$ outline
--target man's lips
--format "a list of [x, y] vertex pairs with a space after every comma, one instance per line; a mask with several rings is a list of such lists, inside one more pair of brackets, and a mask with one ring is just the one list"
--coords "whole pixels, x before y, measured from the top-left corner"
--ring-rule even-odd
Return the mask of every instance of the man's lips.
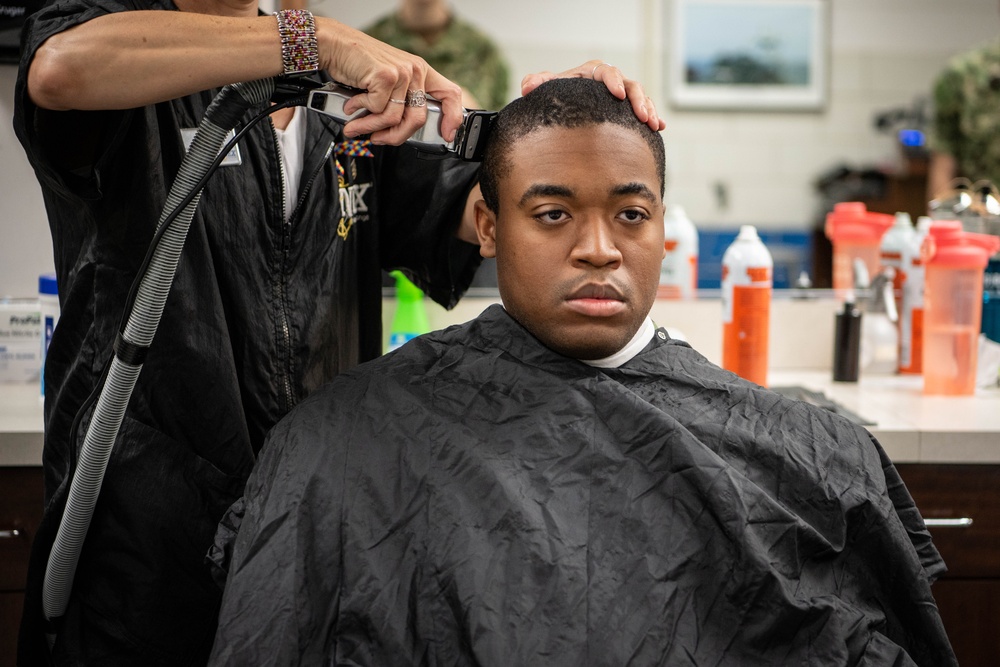
[[571, 292], [567, 298], [570, 300], [587, 299], [624, 301], [624, 297], [621, 291], [613, 285], [608, 283], [588, 283]]
[[626, 309], [624, 296], [619, 289], [609, 283], [588, 283], [571, 292], [565, 300], [570, 309], [580, 314], [590, 317], [609, 317], [617, 315]]

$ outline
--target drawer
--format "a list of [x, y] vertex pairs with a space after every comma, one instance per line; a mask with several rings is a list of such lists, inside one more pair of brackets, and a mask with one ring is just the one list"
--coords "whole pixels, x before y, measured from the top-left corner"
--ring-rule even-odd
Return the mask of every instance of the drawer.
[[930, 533], [948, 568], [947, 578], [1000, 577], [1000, 465], [902, 464], [896, 466], [924, 519], [972, 519], [971, 525], [948, 527], [929, 526]]
[[22, 593], [12, 592], [0, 592], [0, 667], [16, 667], [16, 648], [24, 597]]
[[1000, 616], [1000, 579], [954, 578], [945, 577], [934, 584], [932, 590], [948, 635], [961, 667], [994, 667], [1000, 654], [1000, 635], [997, 631], [997, 620]]
[[31, 544], [43, 514], [43, 476], [41, 467], [0, 467], [0, 592], [24, 590]]

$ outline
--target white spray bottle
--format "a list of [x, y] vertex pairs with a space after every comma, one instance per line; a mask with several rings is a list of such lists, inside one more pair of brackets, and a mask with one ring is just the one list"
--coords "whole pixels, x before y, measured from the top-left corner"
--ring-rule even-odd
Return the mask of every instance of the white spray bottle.
[[659, 298], [678, 299], [692, 299], [696, 298], [697, 282], [697, 265], [699, 252], [698, 235], [696, 228], [681, 206], [673, 205], [664, 217], [664, 238], [665, 254], [661, 267], [658, 294]]

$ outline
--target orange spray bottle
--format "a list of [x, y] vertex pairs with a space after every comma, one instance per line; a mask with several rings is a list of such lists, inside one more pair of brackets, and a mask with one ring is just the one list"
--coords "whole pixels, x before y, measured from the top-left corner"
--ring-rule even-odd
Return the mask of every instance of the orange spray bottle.
[[767, 386], [770, 306], [772, 293], [773, 259], [752, 225], [742, 225], [737, 237], [725, 252], [723, 258], [722, 284], [723, 328], [723, 367], [761, 386]]

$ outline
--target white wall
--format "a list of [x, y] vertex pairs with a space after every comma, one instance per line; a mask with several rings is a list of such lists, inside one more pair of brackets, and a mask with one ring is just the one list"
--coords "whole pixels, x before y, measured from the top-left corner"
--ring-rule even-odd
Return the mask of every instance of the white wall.
[[[812, 184], [816, 177], [835, 165], [866, 166], [881, 164], [893, 167], [898, 157], [893, 138], [873, 129], [874, 113], [911, 104], [917, 96], [928, 94], [932, 80], [950, 56], [1000, 35], [998, 0], [830, 0], [830, 101], [822, 112], [790, 113], [673, 110], [668, 104], [664, 44], [670, 34], [671, 0], [580, 0], [553, 2], [534, 0], [452, 0], [458, 12], [494, 36], [512, 64], [512, 91], [525, 73], [547, 69], [559, 71], [593, 58], [613, 63], [644, 83], [667, 122], [668, 200], [685, 206], [699, 227], [730, 227], [744, 222], [766, 227], [809, 227], [818, 203]], [[10, 128], [14, 67], [0, 66], [0, 266], [0, 294], [33, 295], [38, 273], [52, 268], [49, 238], [37, 185]], [[360, 27], [396, 5], [395, 0], [310, 0], [310, 9]], [[720, 183], [729, 193], [729, 208], [720, 208], [713, 192]]]
[[51, 241], [39, 187], [22, 149], [14, 134], [12, 125], [13, 113], [13, 90], [17, 67], [10, 65], [0, 65], [0, 298], [7, 296], [36, 296], [38, 288], [38, 274], [53, 271]]

